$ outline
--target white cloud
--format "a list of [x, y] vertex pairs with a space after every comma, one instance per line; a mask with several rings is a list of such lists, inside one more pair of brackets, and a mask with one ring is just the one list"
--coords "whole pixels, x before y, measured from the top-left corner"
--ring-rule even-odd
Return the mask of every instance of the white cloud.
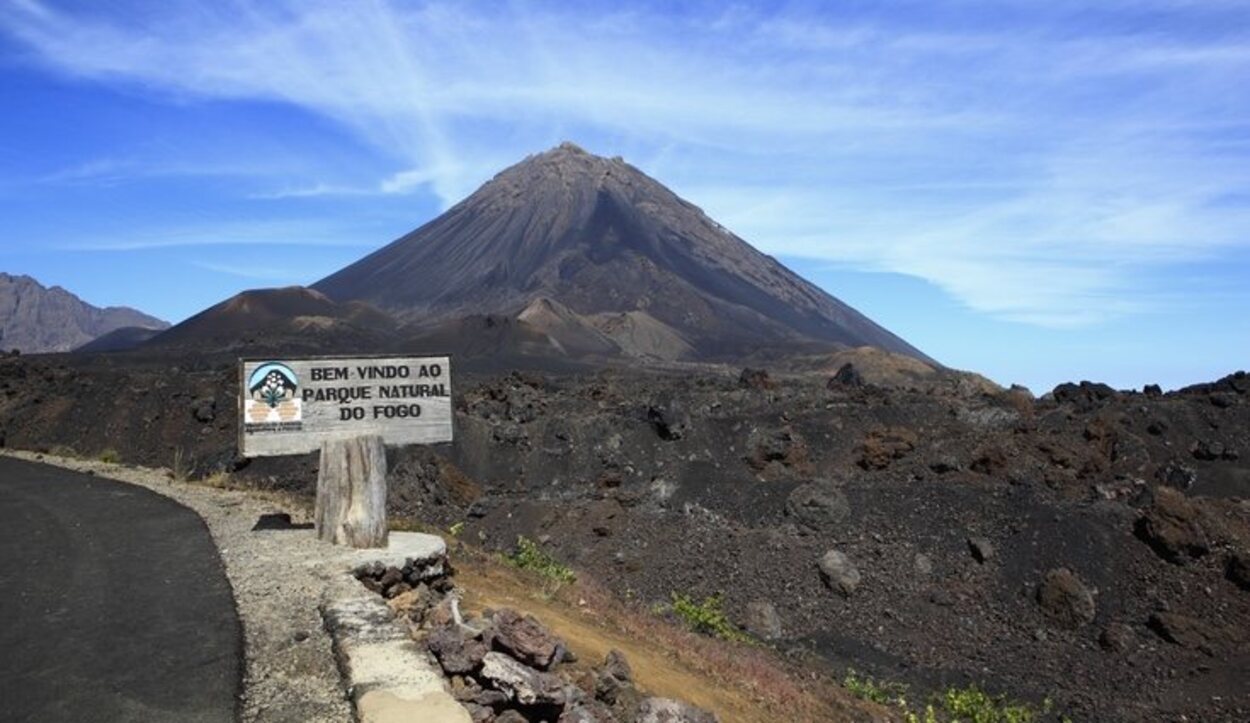
[[285, 265], [277, 267], [260, 267], [253, 265], [243, 265], [227, 264], [205, 261], [191, 261], [192, 265], [198, 268], [216, 273], [240, 278], [266, 282], [272, 284], [304, 284], [309, 283], [309, 279], [315, 279], [325, 274], [327, 269], [321, 268], [309, 268], [299, 269]]
[[371, 195], [377, 193], [375, 189], [364, 187], [357, 187], [319, 182], [311, 185], [284, 187], [277, 190], [251, 193], [248, 198], [258, 200], [279, 200], [293, 198], [312, 198], [326, 196], [344, 196]]
[[353, 237], [351, 232], [324, 222], [266, 221], [254, 221], [214, 223], [201, 226], [173, 227], [156, 231], [151, 230], [139, 233], [113, 234], [82, 238], [55, 244], [55, 248], [67, 251], [123, 252], [159, 249], [197, 247], [245, 246], [267, 247], [282, 246], [325, 247], [354, 247], [369, 248], [377, 245], [374, 239], [364, 240]]
[[[735, 7], [709, 17], [659, 17], [640, 10], [590, 18], [573, 10], [520, 4], [486, 10], [466, 5], [308, 2], [241, 6], [190, 2], [124, 22], [91, 19], [27, 0], [0, 12], [2, 26], [61, 72], [192, 98], [277, 101], [328, 118], [394, 162], [374, 183], [302, 180], [252, 197], [272, 198], [431, 192], [448, 207], [506, 164], [569, 135], [602, 153], [626, 155], [763, 250], [921, 276], [986, 314], [1045, 325], [1084, 325], [1148, 308], [1170, 291], [1143, 283], [1170, 265], [1209, 258], [1250, 244], [1248, 206], [1226, 200], [1250, 187], [1245, 133], [1250, 101], [1240, 89], [1250, 68], [1250, 43], [1232, 33], [1210, 38], [1148, 23], [1068, 24], [1081, 3], [1014, 3], [1032, 14], [1014, 25], [961, 21], [910, 27], [879, 14], [845, 21]], [[114, 246], [186, 245], [249, 237], [200, 229], [175, 239], [113, 240]], [[1154, 0], [1174, 13], [1226, 11], [1236, 6]], [[1133, 3], [1113, 3], [1104, 12], [1137, 13]]]

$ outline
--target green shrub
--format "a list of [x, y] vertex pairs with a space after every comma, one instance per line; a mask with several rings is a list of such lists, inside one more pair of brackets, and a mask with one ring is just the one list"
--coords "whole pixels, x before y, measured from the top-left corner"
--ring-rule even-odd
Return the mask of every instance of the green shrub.
[[571, 583], [576, 580], [576, 574], [568, 567], [562, 564], [540, 548], [537, 543], [523, 536], [518, 536], [516, 549], [506, 558], [512, 565], [520, 569], [533, 571], [543, 577], [555, 582], [563, 584]]
[[854, 669], [848, 669], [842, 683], [845, 688], [856, 697], [883, 705], [896, 704], [901, 704], [905, 706], [906, 685], [899, 682], [879, 681], [869, 677], [860, 677]]
[[722, 608], [721, 594], [706, 597], [702, 602], [695, 602], [691, 597], [674, 592], [672, 596], [672, 611], [692, 630], [701, 634], [713, 636], [726, 640], [744, 642], [750, 638], [729, 621]]
[[115, 449], [107, 448], [100, 453], [99, 457], [100, 461], [109, 464], [118, 464], [121, 460], [120, 454]]
[[852, 669], [848, 669], [843, 681], [843, 687], [856, 697], [879, 704], [896, 707], [902, 711], [904, 723], [1039, 723], [1044, 720], [1058, 720], [1064, 723], [1072, 723], [1066, 716], [1055, 717], [1052, 702], [1048, 697], [1039, 709], [1027, 703], [1011, 700], [1004, 695], [993, 696], [974, 684], [966, 687], [951, 687], [937, 695], [933, 695], [922, 710], [913, 710], [906, 698], [908, 687], [902, 683], [876, 680], [870, 677], [861, 677]]
[[962, 723], [1033, 723], [1040, 719], [1040, 713], [1028, 704], [1010, 701], [1004, 695], [992, 696], [980, 689], [975, 684], [964, 688], [951, 688], [945, 691], [942, 702], [947, 713]]

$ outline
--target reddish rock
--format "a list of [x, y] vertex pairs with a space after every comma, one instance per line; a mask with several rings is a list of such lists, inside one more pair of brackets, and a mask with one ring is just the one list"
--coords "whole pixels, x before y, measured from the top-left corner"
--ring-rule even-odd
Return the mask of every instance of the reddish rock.
[[740, 386], [744, 388], [761, 390], [774, 388], [774, 384], [768, 372], [762, 369], [744, 368], [740, 374], [739, 379]]
[[746, 459], [749, 466], [757, 472], [761, 472], [775, 464], [785, 469], [805, 472], [810, 470], [809, 457], [810, 452], [806, 440], [796, 431], [788, 426], [781, 429], [773, 430], [760, 429], [753, 432], [748, 441], [749, 454]]
[[901, 459], [915, 449], [918, 439], [915, 433], [908, 429], [900, 427], [883, 427], [872, 430], [860, 444], [857, 464], [862, 468], [868, 470], [879, 470], [888, 468], [892, 462]]
[[495, 647], [509, 653], [517, 659], [540, 670], [547, 670], [562, 660], [565, 647], [562, 641], [554, 635], [539, 621], [531, 615], [520, 615], [514, 610], [505, 608], [495, 613], [494, 620], [493, 642]]
[[437, 660], [444, 671], [449, 675], [469, 674], [480, 667], [487, 650], [486, 646], [480, 641], [470, 638], [464, 633], [452, 626], [436, 628], [426, 638], [427, 647]]
[[1210, 552], [1210, 544], [1200, 510], [1181, 491], [1166, 487], [1156, 487], [1152, 504], [1137, 521], [1135, 531], [1138, 537], [1149, 544], [1160, 556], [1174, 563], [1181, 564], [1190, 559], [1201, 557]]
[[1088, 623], [1094, 619], [1096, 610], [1093, 594], [1072, 571], [1065, 568], [1057, 568], [1047, 573], [1037, 591], [1037, 600], [1043, 612], [1050, 620], [1064, 627], [1075, 628]]
[[1178, 613], [1158, 612], [1150, 616], [1147, 626], [1164, 640], [1182, 647], [1199, 650], [1213, 655], [1215, 645], [1220, 637], [1219, 632], [1213, 627], [1198, 619]]
[[1099, 644], [1103, 649], [1113, 652], [1124, 652], [1132, 648], [1135, 642], [1135, 635], [1130, 627], [1122, 623], [1111, 623], [1100, 633]]

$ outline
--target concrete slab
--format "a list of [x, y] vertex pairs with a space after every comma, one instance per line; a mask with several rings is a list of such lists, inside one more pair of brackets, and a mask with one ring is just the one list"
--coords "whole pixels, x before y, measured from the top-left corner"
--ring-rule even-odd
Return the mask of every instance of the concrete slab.
[[344, 561], [352, 568], [375, 561], [379, 561], [388, 566], [402, 567], [408, 560], [425, 560], [446, 555], [447, 546], [445, 541], [441, 536], [415, 532], [390, 532], [388, 536], [388, 544], [386, 548], [364, 549], [356, 549], [344, 548]]
[[[334, 641], [334, 648], [346, 677], [346, 683], [360, 720], [364, 723], [387, 723], [402, 721], [420, 721], [432, 723], [472, 723], [469, 714], [448, 692], [445, 679], [424, 648], [413, 640], [381, 596], [369, 592], [352, 579], [352, 585], [322, 606], [323, 620]], [[439, 536], [419, 533], [391, 533], [387, 549], [346, 550], [335, 556], [333, 564], [339, 567], [339, 575], [347, 575], [357, 567], [377, 562], [388, 566], [403, 567], [408, 561], [440, 558], [446, 554], [446, 542]]]
[[471, 723], [471, 718], [467, 711], [448, 693], [440, 691], [427, 694], [411, 700], [402, 698], [384, 691], [373, 691], [363, 695], [358, 703], [358, 712], [362, 723], [410, 723], [417, 721], [424, 723]]

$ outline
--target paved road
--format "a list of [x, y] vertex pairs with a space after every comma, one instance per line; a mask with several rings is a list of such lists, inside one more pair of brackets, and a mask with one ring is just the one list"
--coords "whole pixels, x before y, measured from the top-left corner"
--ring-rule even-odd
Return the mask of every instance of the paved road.
[[214, 545], [201, 519], [187, 508], [142, 488], [9, 458], [0, 458], [0, 721], [146, 721], [213, 722], [234, 720], [242, 667], [241, 632], [229, 584]]

